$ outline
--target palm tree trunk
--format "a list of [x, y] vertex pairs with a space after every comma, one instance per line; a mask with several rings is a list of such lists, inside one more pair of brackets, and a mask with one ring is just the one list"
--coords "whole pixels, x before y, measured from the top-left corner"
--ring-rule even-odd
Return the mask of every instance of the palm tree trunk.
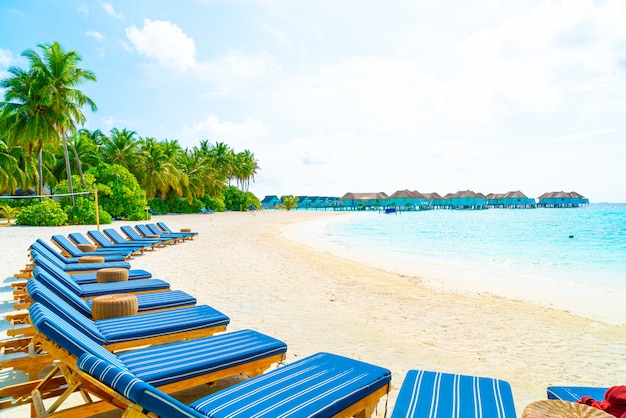
[[70, 141], [77, 165], [77, 167], [79, 174], [81, 182], [82, 187], [86, 189], [86, 184], [84, 178], [82, 167], [77, 150], [73, 141]]
[[67, 145], [67, 141], [66, 137], [64, 133], [62, 133], [63, 142], [64, 156], [65, 161], [67, 178], [68, 182], [68, 188], [70, 195], [70, 201], [72, 206], [76, 205], [75, 204], [73, 192], [73, 187], [71, 175], [71, 167], [69, 161], [69, 155]]
[[38, 173], [38, 190], [39, 200], [42, 201], [43, 199], [43, 166], [42, 157], [43, 159], [42, 150], [43, 146], [40, 145], [38, 152], [38, 161], [37, 165]]

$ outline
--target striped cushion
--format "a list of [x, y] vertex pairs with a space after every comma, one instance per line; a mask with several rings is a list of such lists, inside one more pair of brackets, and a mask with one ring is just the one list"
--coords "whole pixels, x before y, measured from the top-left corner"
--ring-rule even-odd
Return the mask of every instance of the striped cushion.
[[327, 353], [318, 353], [265, 374], [243, 382], [208, 396], [189, 405], [193, 408], [209, 417], [248, 418], [252, 416], [272, 418], [280, 416], [291, 417], [329, 417], [339, 412], [391, 381], [391, 373], [386, 369], [359, 361]]
[[286, 353], [287, 347], [284, 342], [251, 330], [243, 330], [235, 332], [224, 333], [207, 338], [154, 346], [139, 350], [135, 350], [119, 353], [118, 357], [135, 376], [155, 386], [159, 386], [247, 363], [259, 359]]
[[143, 382], [124, 370], [117, 367], [95, 356], [88, 354], [84, 354], [79, 359], [77, 364], [79, 368], [107, 385], [133, 402], [157, 414], [161, 417], [178, 418], [202, 418], [203, 416], [174, 398]]
[[[81, 250], [77, 247], [66, 237], [62, 235], [52, 235], [52, 240], [64, 249], [63, 250], [69, 254], [74, 257], [80, 257], [86, 255], [90, 255], [90, 253], [87, 253]], [[123, 252], [106, 250], [97, 251], [100, 255], [105, 258], [105, 262], [111, 262], [124, 261], [125, 257], [122, 253]], [[124, 254], [128, 254], [127, 250]]]
[[81, 294], [82, 297], [92, 297], [109, 294], [120, 293], [130, 293], [142, 291], [168, 290], [171, 286], [165, 281], [158, 279], [148, 279], [146, 280], [138, 280], [118, 282], [94, 283], [88, 283], [81, 286], [82, 293]]
[[187, 293], [180, 290], [172, 290], [174, 291], [138, 294], [136, 295], [138, 302], [138, 308], [139, 312], [144, 312], [157, 309], [166, 309], [183, 306], [196, 305], [197, 299]]
[[29, 309], [29, 314], [32, 322], [37, 330], [61, 347], [70, 352], [74, 356], [78, 357], [85, 353], [95, 354], [122, 369], [126, 369], [123, 363], [99, 344], [72, 325], [57, 315], [45, 306], [39, 303], [34, 303]]
[[[75, 282], [80, 285], [90, 283], [97, 283], [97, 275], [94, 271], [89, 273], [84, 273], [72, 274], [70, 278]], [[145, 270], [139, 269], [132, 269], [128, 271], [128, 280], [149, 279], [152, 277], [152, 274]]]
[[[72, 292], [63, 287], [65, 286], [53, 278], [48, 276], [44, 276], [40, 274], [27, 282], [27, 289], [30, 296], [34, 301], [42, 303], [49, 303], [58, 304], [57, 299], [61, 299], [71, 306], [82, 315], [91, 319], [91, 309], [89, 304]], [[46, 277], [46, 280], [41, 280], [42, 277]]]
[[149, 337], [174, 334], [181, 332], [210, 328], [229, 324], [229, 317], [209, 306], [204, 305], [172, 310], [148, 313], [133, 316], [105, 319], [96, 321], [95, 325], [106, 338], [106, 343], [109, 344]]
[[79, 296], [83, 293], [80, 285], [70, 279], [69, 275], [55, 266], [51, 265], [47, 263], [38, 263], [36, 258], [35, 260], [36, 266], [33, 271], [33, 275], [41, 281], [45, 281], [52, 277], [60, 282], [69, 290]]
[[107, 339], [104, 333], [100, 331], [95, 322], [75, 309], [62, 299], [51, 292], [46, 293], [44, 297], [43, 292], [38, 292], [33, 296], [36, 303], [44, 306], [59, 319], [81, 332], [84, 336], [89, 338], [100, 345], [106, 344]]
[[464, 417], [498, 418], [516, 418], [511, 388], [507, 382], [490, 378], [460, 375], [417, 370], [412, 370], [407, 373], [394, 407], [392, 418], [411, 417], [437, 417], [442, 418]]
[[548, 399], [564, 400], [565, 401], [574, 402], [582, 399], [583, 396], [588, 396], [596, 400], [603, 400], [608, 387], [601, 388], [597, 387], [569, 386], [552, 386], [547, 388], [547, 395]]

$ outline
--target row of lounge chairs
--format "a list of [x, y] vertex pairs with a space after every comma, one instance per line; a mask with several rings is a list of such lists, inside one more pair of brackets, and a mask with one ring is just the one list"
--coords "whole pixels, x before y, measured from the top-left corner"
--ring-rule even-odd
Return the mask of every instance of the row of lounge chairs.
[[[30, 384], [0, 390], [0, 394], [10, 394], [14, 401], [29, 398], [37, 415], [84, 416], [115, 408], [123, 409], [127, 417], [293, 417], [370, 416], [380, 401], [390, 390], [391, 372], [383, 367], [330, 353], [321, 352], [265, 372], [284, 360], [287, 346], [284, 342], [253, 330], [225, 332], [231, 318], [207, 305], [198, 305], [195, 298], [142, 270], [133, 270], [126, 258], [134, 253], [100, 252], [113, 258], [96, 266], [72, 261], [81, 257], [70, 245], [80, 244], [85, 236], [70, 234], [69, 238], [54, 235], [53, 240], [66, 254], [62, 254], [40, 238], [30, 248], [32, 263], [28, 281], [15, 288], [19, 306], [28, 308], [28, 323], [21, 327], [22, 338], [30, 338], [28, 355]], [[516, 417], [511, 386], [506, 381], [490, 378], [411, 369], [405, 377], [392, 412], [392, 417]], [[91, 305], [93, 297], [130, 292], [137, 297], [138, 315], [94, 320]], [[190, 404], [179, 402], [171, 393], [239, 374], [247, 375], [249, 379], [206, 396]], [[116, 244], [109, 230], [108, 243], [98, 244], [102, 250], [138, 250], [165, 244], [165, 240], [141, 241], [158, 234], [146, 234], [135, 239], [126, 231], [128, 238]], [[97, 269], [113, 267], [129, 269], [128, 282], [96, 283]], [[590, 393], [587, 388], [550, 387], [548, 394], [550, 399], [575, 400]], [[59, 409], [67, 397], [75, 391], [80, 391], [85, 401], [81, 406]], [[181, 242], [193, 236], [175, 234], [170, 230], [164, 237], [168, 243]], [[44, 379], [39, 379], [38, 373], [46, 364], [55, 366]], [[93, 230], [88, 235], [95, 242], [103, 238]], [[45, 401], [54, 396], [58, 400], [46, 407]]]

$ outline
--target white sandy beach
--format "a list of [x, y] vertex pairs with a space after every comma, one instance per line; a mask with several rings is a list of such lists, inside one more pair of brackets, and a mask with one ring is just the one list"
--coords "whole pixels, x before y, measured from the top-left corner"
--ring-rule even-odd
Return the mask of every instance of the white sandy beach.
[[[291, 211], [270, 211], [255, 213], [227, 213], [157, 216], [152, 221], [164, 221], [174, 229], [189, 227], [201, 234], [196, 240], [158, 250], [132, 259], [131, 264], [171, 283], [173, 289], [182, 289], [231, 317], [230, 330], [252, 328], [285, 341], [289, 347], [287, 362], [321, 351], [328, 351], [364, 360], [390, 369], [394, 378], [387, 408], [391, 410], [406, 370], [415, 368], [495, 377], [509, 381], [513, 389], [518, 415], [529, 402], [545, 398], [546, 386], [556, 384], [609, 386], [624, 383], [626, 364], [623, 360], [626, 343], [626, 326], [609, 323], [613, 313], [603, 322], [601, 298], [591, 298], [591, 304], [579, 293], [562, 295], [559, 301], [530, 297], [537, 289], [523, 294], [529, 302], [510, 299], [518, 290], [483, 289], [480, 280], [473, 280], [470, 287], [450, 278], [459, 272], [399, 271], [389, 264], [339, 253], [326, 246], [307, 241], [306, 228], [300, 223], [347, 215], [333, 212]], [[59, 228], [10, 227], [0, 228], [0, 276], [6, 278], [0, 287], [2, 293], [1, 316], [7, 313], [11, 289], [9, 278], [27, 263], [26, 249], [36, 238], [92, 229], [84, 225]], [[11, 383], [4, 372], [0, 377], [0, 387]], [[384, 417], [383, 401], [375, 416]], [[10, 409], [14, 416], [24, 416]], [[117, 228], [125, 223], [114, 223]]]

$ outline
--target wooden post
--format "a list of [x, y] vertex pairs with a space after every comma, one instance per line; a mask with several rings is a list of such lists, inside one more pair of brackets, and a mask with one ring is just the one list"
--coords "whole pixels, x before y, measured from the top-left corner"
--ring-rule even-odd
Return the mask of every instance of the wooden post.
[[95, 206], [96, 222], [98, 232], [100, 230], [99, 215], [98, 196], [98, 192], [96, 187], [95, 189], [94, 195], [95, 197]]

